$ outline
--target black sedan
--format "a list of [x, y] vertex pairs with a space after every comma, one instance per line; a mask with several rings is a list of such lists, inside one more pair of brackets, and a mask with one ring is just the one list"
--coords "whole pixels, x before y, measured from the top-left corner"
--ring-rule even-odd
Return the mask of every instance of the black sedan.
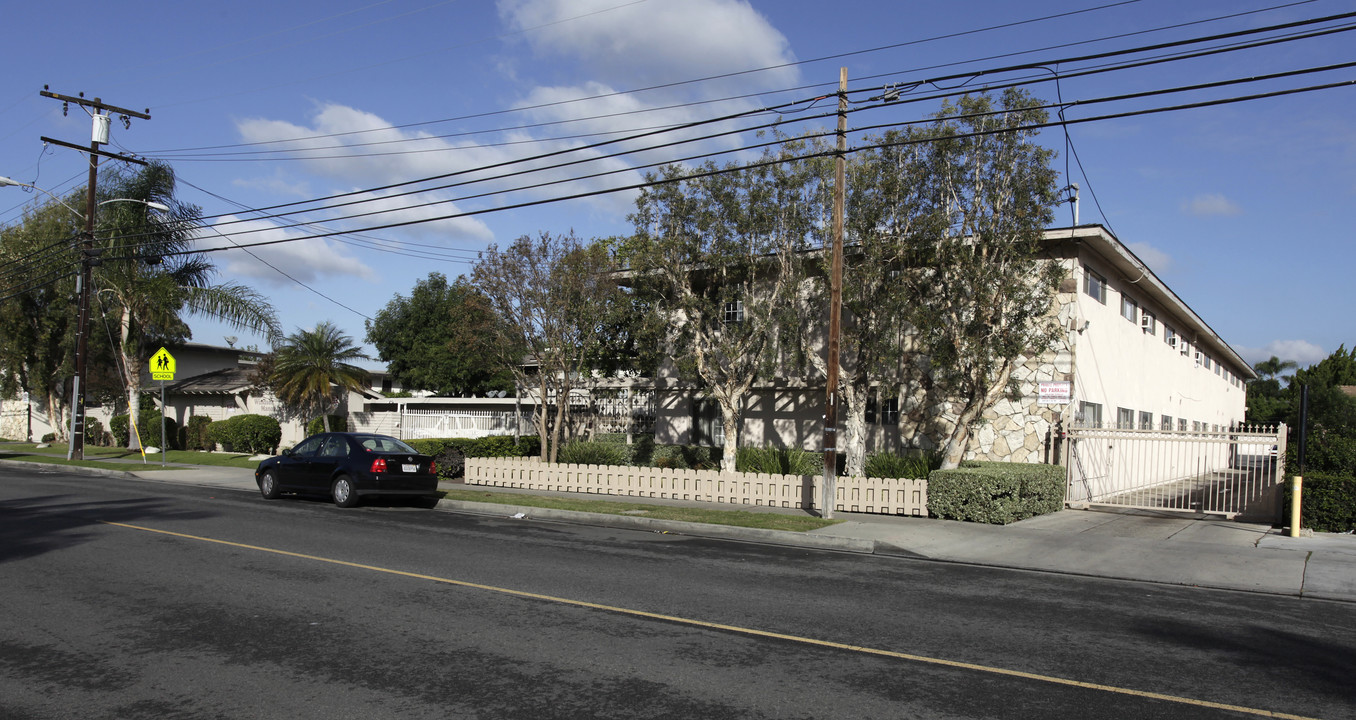
[[366, 433], [344, 433], [334, 432], [311, 436], [280, 455], [263, 460], [254, 473], [263, 498], [275, 499], [285, 492], [330, 495], [336, 505], [346, 508], [356, 506], [364, 495], [413, 496], [435, 500], [438, 480], [434, 459], [415, 450], [400, 440], [389, 436]]

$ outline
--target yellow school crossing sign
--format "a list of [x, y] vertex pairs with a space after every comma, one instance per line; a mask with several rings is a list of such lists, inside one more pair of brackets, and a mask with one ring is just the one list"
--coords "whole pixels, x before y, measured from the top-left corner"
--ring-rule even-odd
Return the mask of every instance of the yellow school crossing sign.
[[150, 358], [150, 369], [152, 380], [173, 380], [176, 368], [176, 362], [173, 356], [163, 347]]

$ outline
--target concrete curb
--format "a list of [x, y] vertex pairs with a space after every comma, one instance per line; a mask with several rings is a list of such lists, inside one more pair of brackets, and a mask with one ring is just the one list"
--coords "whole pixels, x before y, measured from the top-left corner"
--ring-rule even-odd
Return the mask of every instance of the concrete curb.
[[524, 513], [523, 520], [545, 520], [593, 526], [676, 534], [687, 536], [734, 540], [764, 544], [867, 554], [874, 554], [876, 542], [872, 540], [803, 534], [795, 532], [657, 519], [640, 517], [571, 511], [507, 504], [443, 500], [438, 503], [437, 508], [474, 514], [508, 518], [519, 513]]

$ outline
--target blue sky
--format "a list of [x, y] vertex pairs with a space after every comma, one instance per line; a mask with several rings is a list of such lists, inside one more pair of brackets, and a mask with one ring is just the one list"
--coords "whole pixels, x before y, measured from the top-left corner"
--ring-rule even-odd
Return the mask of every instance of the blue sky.
[[[87, 144], [90, 120], [80, 109], [38, 96], [42, 87], [135, 109], [149, 108], [153, 120], [114, 124], [112, 150], [169, 160], [181, 179], [180, 198], [200, 205], [217, 230], [242, 244], [344, 230], [359, 233], [295, 241], [213, 254], [223, 279], [249, 284], [272, 299], [288, 332], [330, 319], [361, 342], [365, 319], [433, 270], [451, 277], [468, 272], [477, 250], [543, 230], [599, 237], [628, 232], [631, 191], [501, 212], [506, 205], [640, 182], [639, 165], [702, 152], [735, 151], [756, 141], [752, 132], [618, 158], [593, 149], [594, 163], [402, 197], [372, 188], [449, 173], [459, 181], [483, 176], [468, 171], [641, 129], [711, 118], [832, 92], [841, 66], [847, 66], [851, 90], [1074, 57], [1356, 11], [1356, 2], [1255, 0], [906, 3], [852, 0], [829, 4], [796, 0], [354, 0], [212, 3], [54, 2], [6, 5], [6, 70], [0, 77], [0, 174], [61, 194], [84, 183], [84, 157], [73, 150], [42, 146], [40, 136]], [[1307, 365], [1356, 340], [1352, 217], [1356, 188], [1356, 91], [1354, 86], [1196, 109], [1075, 124], [1067, 128], [1076, 163], [1059, 128], [1045, 131], [1041, 141], [1060, 153], [1055, 166], [1081, 186], [1080, 222], [1105, 223], [1234, 348], [1251, 363], [1274, 354]], [[1067, 102], [1356, 61], [1356, 33], [1336, 35], [1029, 86], [1036, 97]], [[1069, 120], [1356, 79], [1349, 68], [1240, 86], [1069, 108]], [[244, 210], [349, 193], [370, 203], [287, 219], [311, 224], [283, 229]], [[854, 114], [849, 126], [913, 120], [937, 110], [934, 102]], [[219, 344], [227, 334], [261, 346], [264, 340], [195, 318], [194, 340]], [[0, 189], [0, 223], [15, 222], [29, 196], [13, 187]], [[505, 193], [526, 183], [577, 178], [583, 169], [617, 171], [604, 177]], [[383, 230], [363, 228], [463, 212], [483, 213]], [[1030, 71], [972, 77], [965, 86], [1044, 75]], [[1112, 60], [1050, 64], [1064, 74]], [[786, 117], [790, 121], [832, 107], [826, 102]], [[201, 240], [203, 248], [227, 244], [214, 230]], [[349, 220], [341, 216], [375, 209], [395, 211]], [[809, 126], [789, 122], [782, 129], [795, 134]]]

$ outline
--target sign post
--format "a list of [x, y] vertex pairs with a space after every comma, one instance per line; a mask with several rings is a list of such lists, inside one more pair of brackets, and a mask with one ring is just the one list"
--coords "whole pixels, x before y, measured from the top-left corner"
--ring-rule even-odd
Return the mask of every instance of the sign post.
[[176, 368], [175, 358], [162, 346], [150, 359], [151, 373], [151, 379], [160, 381], [161, 399], [160, 397], [161, 433], [160, 453], [162, 460], [162, 468], [166, 465], [166, 455], [167, 451], [165, 421], [164, 416], [166, 408], [165, 399], [165, 381], [174, 379]]

